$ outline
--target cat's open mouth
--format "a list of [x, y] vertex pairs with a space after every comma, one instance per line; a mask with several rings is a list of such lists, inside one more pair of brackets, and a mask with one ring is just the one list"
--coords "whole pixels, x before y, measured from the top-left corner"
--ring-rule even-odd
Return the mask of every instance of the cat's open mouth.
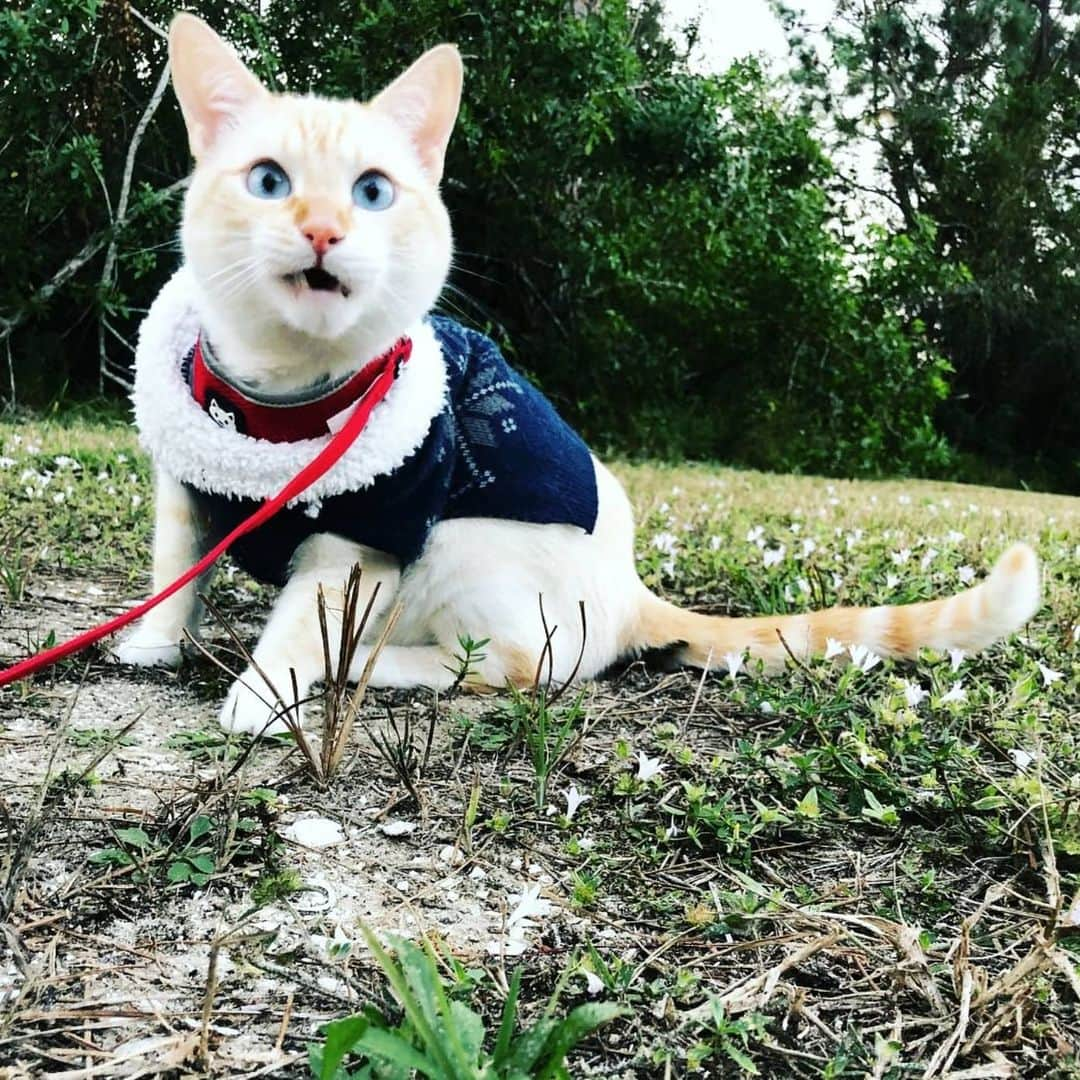
[[284, 280], [290, 285], [297, 288], [307, 287], [313, 291], [326, 292], [338, 292], [346, 299], [350, 294], [350, 289], [336, 277], [324, 269], [316, 266], [302, 271], [290, 274], [284, 276]]

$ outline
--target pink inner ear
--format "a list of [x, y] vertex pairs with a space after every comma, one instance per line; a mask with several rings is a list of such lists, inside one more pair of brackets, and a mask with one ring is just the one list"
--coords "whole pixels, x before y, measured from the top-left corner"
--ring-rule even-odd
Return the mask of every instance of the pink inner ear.
[[443, 45], [429, 51], [375, 99], [372, 104], [408, 132], [418, 152], [423, 168], [433, 182], [438, 182], [442, 174], [445, 152], [458, 110], [461, 90], [461, 62], [455, 48]]
[[170, 35], [170, 61], [174, 85], [184, 116], [193, 153], [197, 157], [209, 150], [224, 131], [236, 124], [240, 112], [268, 93], [238, 58], [233, 49], [200, 20], [190, 16], [179, 16], [174, 22]]

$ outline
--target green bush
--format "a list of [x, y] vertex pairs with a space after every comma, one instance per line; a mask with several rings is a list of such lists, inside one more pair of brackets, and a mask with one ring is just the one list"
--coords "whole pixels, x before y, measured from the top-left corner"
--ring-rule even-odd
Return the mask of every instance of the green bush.
[[[836, 230], [832, 169], [805, 120], [789, 110], [757, 66], [740, 63], [718, 79], [692, 75], [660, 27], [657, 1], [604, 0], [577, 16], [568, 0], [413, 0], [276, 1], [263, 18], [227, 0], [206, 0], [190, 5], [237, 45], [261, 77], [281, 87], [365, 97], [428, 46], [447, 39], [460, 44], [469, 68], [465, 104], [449, 156], [444, 194], [453, 216], [459, 256], [444, 308], [494, 334], [601, 450], [733, 460], [760, 466], [854, 474], [945, 469], [950, 455], [929, 419], [948, 389], [948, 366], [928, 348], [923, 324], [908, 314], [912, 274], [931, 290], [940, 277], [931, 258], [933, 231], [854, 245]], [[140, 315], [176, 264], [177, 196], [163, 193], [188, 169], [186, 141], [171, 92], [149, 123], [136, 156], [125, 225], [115, 226], [129, 145], [164, 64], [164, 42], [122, 2], [39, 0], [1, 14], [0, 219], [9, 244], [0, 272], [0, 318], [8, 319], [15, 391], [23, 400], [48, 401], [66, 386], [82, 395], [98, 385], [103, 354], [111, 371], [123, 372]], [[94, 252], [56, 292], [40, 294], [61, 267], [89, 245]], [[172, 15], [172, 0], [146, 0], [138, 11], [160, 25]], [[107, 272], [108, 241], [116, 235], [116, 272]]]

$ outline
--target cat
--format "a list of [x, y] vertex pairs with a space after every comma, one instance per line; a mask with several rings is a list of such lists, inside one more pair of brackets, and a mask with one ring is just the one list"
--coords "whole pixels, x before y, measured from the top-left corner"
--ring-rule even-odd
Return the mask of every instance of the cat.
[[[428, 315], [444, 286], [452, 259], [451, 227], [438, 189], [462, 88], [463, 64], [453, 45], [433, 47], [368, 104], [268, 92], [230, 47], [197, 17], [179, 13], [169, 29], [172, 75], [195, 162], [181, 223], [184, 265], [154, 304], [140, 331], [134, 400], [140, 433], [156, 464], [153, 587], [158, 590], [194, 563], [222, 522], [277, 490], [329, 437], [309, 431], [285, 441], [236, 433], [243, 416], [222, 431], [191, 394], [200, 376], [262, 420], [331, 402], [394, 348], [400, 375], [349, 453], [283, 520], [279, 533], [255, 533], [245, 555], [251, 565], [267, 558], [284, 584], [246, 670], [230, 688], [219, 718], [227, 729], [258, 733], [281, 727], [265, 677], [291, 701], [293, 679], [302, 699], [324, 671], [316, 597], [321, 586], [334, 612], [353, 564], [362, 566], [363, 604], [379, 582], [372, 618], [350, 673], [358, 678], [391, 607], [400, 600], [400, 618], [373, 669], [373, 686], [447, 688], [456, 678], [461, 635], [488, 641], [469, 678], [478, 688], [531, 684], [546, 637], [537, 598], [554, 633], [551, 665], [554, 681], [595, 677], [620, 659], [663, 648], [687, 666], [722, 668], [747, 654], [774, 670], [794, 656], [821, 655], [829, 637], [895, 658], [913, 658], [921, 646], [979, 651], [1023, 625], [1040, 605], [1040, 572], [1034, 551], [1020, 543], [1005, 551], [985, 581], [953, 597], [912, 605], [733, 619], [685, 611], [651, 593], [636, 576], [630, 503], [618, 481], [481, 335]], [[115, 651], [121, 662], [177, 665], [184, 636], [199, 629], [197, 587], [191, 586], [156, 608]], [[423, 518], [426, 499], [438, 512]]]

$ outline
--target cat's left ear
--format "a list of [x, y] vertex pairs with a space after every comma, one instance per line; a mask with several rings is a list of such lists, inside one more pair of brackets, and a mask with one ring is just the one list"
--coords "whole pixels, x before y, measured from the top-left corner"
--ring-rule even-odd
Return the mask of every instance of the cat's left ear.
[[424, 171], [432, 182], [437, 184], [443, 173], [445, 152], [459, 108], [463, 78], [463, 65], [457, 47], [443, 43], [428, 51], [371, 102], [372, 107], [387, 115], [408, 132], [419, 154]]
[[250, 104], [269, 96], [269, 92], [246, 68], [233, 49], [202, 20], [187, 12], [174, 16], [169, 33], [169, 58], [173, 82], [186, 124], [193, 156], [198, 159], [210, 150], [223, 131], [237, 124], [240, 115]]

